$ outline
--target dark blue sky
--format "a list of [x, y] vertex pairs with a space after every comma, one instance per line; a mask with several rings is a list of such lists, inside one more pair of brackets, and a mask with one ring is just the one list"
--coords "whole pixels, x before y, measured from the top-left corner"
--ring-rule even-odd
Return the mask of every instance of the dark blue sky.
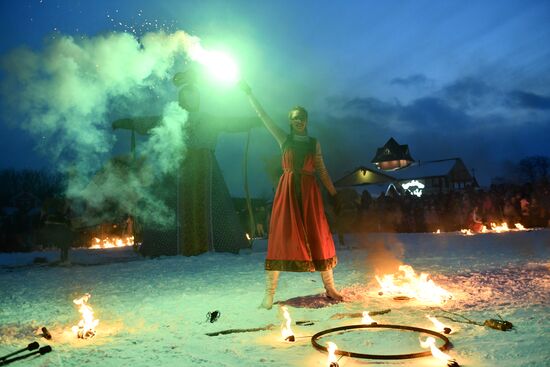
[[[392, 136], [400, 143], [409, 145], [413, 158], [423, 160], [461, 156], [468, 167], [474, 168], [482, 185], [500, 173], [504, 161], [516, 161], [527, 155], [549, 155], [550, 121], [550, 2], [546, 1], [262, 1], [61, 1], [35, 1], [1, 2], [0, 54], [5, 55], [24, 44], [37, 52], [45, 47], [44, 41], [63, 34], [91, 37], [113, 31], [136, 32], [137, 36], [162, 28], [170, 32], [180, 29], [200, 37], [206, 47], [224, 47], [235, 55], [246, 77], [268, 110], [285, 127], [287, 122], [284, 117], [290, 106], [300, 104], [310, 108], [310, 132], [321, 140], [327, 163], [334, 179], [359, 165], [370, 162], [376, 149]], [[43, 167], [49, 161], [35, 151], [37, 137], [17, 128], [17, 118], [4, 114], [0, 127], [1, 167]], [[241, 166], [244, 135], [224, 135], [219, 139], [218, 154], [232, 192], [238, 195], [242, 192]], [[252, 184], [255, 195], [269, 195], [270, 188], [262, 168], [262, 159], [276, 153], [276, 146], [264, 130], [254, 130], [251, 169], [256, 179]], [[204, 109], [236, 115], [252, 113], [239, 91], [209, 91]], [[114, 151], [127, 148], [127, 136], [121, 133]]]

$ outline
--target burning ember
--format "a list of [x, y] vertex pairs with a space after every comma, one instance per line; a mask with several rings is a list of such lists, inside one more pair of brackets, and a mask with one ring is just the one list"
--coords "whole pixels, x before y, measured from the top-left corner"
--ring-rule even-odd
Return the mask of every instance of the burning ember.
[[427, 315], [426, 316], [434, 325], [436, 330], [445, 334], [450, 334], [452, 331], [453, 330], [449, 327], [440, 322], [437, 318]]
[[331, 342], [327, 342], [327, 349], [329, 354], [328, 357], [328, 361], [327, 366], [330, 367], [339, 367], [335, 353], [337, 349], [337, 345], [335, 343]]
[[367, 311], [363, 311], [362, 315], [362, 323], [365, 324], [370, 325], [377, 324], [377, 322], [369, 316], [369, 312]]
[[124, 238], [116, 237], [111, 238], [107, 237], [102, 240], [96, 237], [92, 241], [91, 249], [99, 249], [108, 248], [121, 247], [134, 246], [134, 236], [128, 236]]
[[382, 277], [376, 276], [376, 279], [381, 286], [380, 295], [387, 294], [400, 297], [414, 298], [420, 301], [425, 302], [439, 304], [443, 304], [453, 298], [451, 293], [438, 286], [429, 278], [429, 274], [421, 273], [418, 277], [413, 268], [408, 265], [400, 265], [397, 274], [387, 274]]
[[281, 309], [283, 313], [283, 316], [285, 320], [282, 324], [281, 326], [281, 330], [282, 336], [285, 341], [293, 342], [295, 341], [295, 337], [293, 332], [291, 328], [291, 319], [288, 310], [286, 306], [282, 306]]
[[79, 306], [79, 311], [82, 315], [82, 319], [79, 321], [78, 325], [72, 327], [73, 334], [79, 338], [83, 339], [92, 338], [96, 333], [95, 329], [100, 321], [94, 318], [92, 309], [87, 303], [91, 295], [87, 293], [85, 295], [78, 299], [73, 300], [74, 303]]
[[424, 341], [420, 340], [420, 344], [422, 348], [430, 348], [432, 355], [439, 360], [446, 362], [448, 367], [454, 367], [459, 366], [457, 362], [448, 355], [436, 347], [436, 343], [435, 338], [431, 337], [426, 337], [428, 338]]

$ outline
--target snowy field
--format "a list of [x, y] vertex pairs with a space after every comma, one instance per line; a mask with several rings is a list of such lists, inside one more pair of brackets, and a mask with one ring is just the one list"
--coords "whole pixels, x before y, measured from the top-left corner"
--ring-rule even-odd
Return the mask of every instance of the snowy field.
[[[22, 254], [0, 254], [0, 356], [16, 350], [35, 340], [53, 346], [53, 351], [44, 356], [13, 363], [15, 366], [327, 366], [327, 355], [311, 347], [310, 336], [324, 329], [360, 323], [360, 318], [330, 319], [334, 314], [391, 309], [389, 313], [373, 317], [378, 323], [408, 325], [434, 329], [426, 314], [443, 315], [443, 310], [414, 300], [400, 301], [379, 294], [374, 280], [375, 270], [387, 270], [400, 263], [412, 265], [417, 272], [428, 272], [437, 284], [454, 294], [454, 298], [442, 308], [480, 322], [500, 315], [515, 325], [514, 330], [505, 332], [470, 324], [460, 324], [440, 318], [455, 331], [449, 337], [454, 346], [448, 353], [463, 366], [494, 366], [505, 367], [550, 366], [550, 230], [537, 230], [529, 232], [467, 236], [456, 234], [373, 234], [347, 238], [347, 247], [336, 247], [340, 261], [335, 270], [336, 283], [347, 299], [344, 303], [332, 304], [325, 301], [321, 279], [317, 273], [282, 273], [275, 299], [285, 302], [294, 321], [311, 321], [309, 325], [291, 325], [297, 338], [295, 343], [283, 342], [280, 334], [281, 312], [277, 305], [270, 311], [257, 309], [264, 292], [263, 264], [266, 246], [265, 241], [256, 241], [252, 250], [239, 255], [223, 254], [206, 254], [196, 257], [141, 258], [130, 249], [92, 250], [75, 250], [71, 252], [71, 266], [32, 264], [34, 257], [44, 257], [51, 261], [57, 258], [57, 252]], [[420, 352], [417, 333], [372, 330], [325, 337], [322, 342], [333, 340], [341, 348], [361, 353], [382, 354]], [[72, 301], [85, 293], [91, 293], [90, 305], [100, 321], [95, 338], [86, 340], [74, 338], [71, 329], [81, 317]], [[341, 367], [377, 365], [386, 366], [446, 366], [432, 357], [399, 361], [365, 360], [343, 357], [338, 361]], [[258, 328], [274, 324], [271, 330], [214, 336], [204, 334], [229, 329]], [[34, 334], [35, 330], [45, 325], [54, 335], [50, 342]], [[222, 312], [220, 318], [212, 324], [206, 320], [206, 313], [215, 310]]]

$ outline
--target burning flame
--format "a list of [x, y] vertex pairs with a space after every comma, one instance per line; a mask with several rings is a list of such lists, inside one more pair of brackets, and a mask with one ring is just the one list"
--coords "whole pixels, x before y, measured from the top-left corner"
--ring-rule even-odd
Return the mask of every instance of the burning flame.
[[[480, 233], [500, 233], [512, 231], [523, 231], [528, 230], [520, 223], [515, 223], [514, 228], [510, 228], [506, 222], [503, 222], [499, 225], [494, 222], [490, 222], [490, 230], [484, 224], [479, 232]], [[461, 229], [460, 232], [465, 235], [473, 235], [476, 233], [470, 229]]]
[[82, 314], [82, 319], [78, 323], [78, 325], [73, 326], [72, 329], [73, 333], [79, 338], [85, 339], [93, 337], [96, 333], [95, 329], [99, 323], [99, 319], [94, 319], [93, 312], [92, 308], [86, 304], [91, 296], [90, 294], [86, 293], [85, 295], [78, 299], [73, 300], [74, 303], [80, 307], [78, 311]]
[[426, 315], [427, 318], [433, 323], [435, 327], [438, 332], [442, 332], [446, 334], [448, 334], [451, 332], [451, 328], [442, 323], [436, 318], [429, 315]]
[[420, 340], [420, 344], [422, 348], [430, 348], [432, 355], [436, 358], [442, 361], [447, 362], [453, 359], [448, 355], [440, 350], [440, 349], [436, 347], [436, 343], [435, 338], [431, 337], [427, 337], [426, 341], [424, 341]]
[[397, 274], [387, 274], [382, 277], [376, 276], [376, 279], [381, 287], [381, 292], [391, 295], [402, 295], [424, 302], [439, 304], [443, 304], [453, 297], [451, 293], [438, 286], [429, 278], [429, 274], [421, 273], [418, 277], [413, 268], [408, 265], [401, 265]]
[[288, 310], [286, 306], [282, 306], [281, 309], [283, 313], [284, 321], [281, 326], [281, 331], [283, 339], [283, 340], [288, 341], [294, 341], [294, 334], [291, 328], [291, 319]]
[[246, 232], [246, 237], [249, 242], [251, 240], [251, 236], [247, 233]]
[[369, 312], [367, 311], [363, 311], [362, 315], [362, 323], [365, 324], [376, 324], [377, 322], [369, 316]]
[[505, 232], [506, 231], [510, 231], [510, 230], [507, 223], [505, 222], [504, 222], [500, 225], [498, 225], [494, 223], [490, 223], [491, 229], [497, 233]]
[[99, 249], [108, 248], [121, 247], [134, 246], [134, 236], [128, 236], [124, 238], [115, 237], [111, 238], [107, 237], [102, 240], [96, 237], [92, 241], [91, 249]]
[[441, 232], [440, 228], [439, 230], [438, 228], [435, 233], [434, 231], [435, 234], [440, 234]]
[[327, 342], [327, 349], [329, 354], [328, 355], [327, 366], [331, 367], [334, 366], [338, 366], [337, 359], [335, 353], [337, 349], [337, 345], [335, 343], [331, 342]]

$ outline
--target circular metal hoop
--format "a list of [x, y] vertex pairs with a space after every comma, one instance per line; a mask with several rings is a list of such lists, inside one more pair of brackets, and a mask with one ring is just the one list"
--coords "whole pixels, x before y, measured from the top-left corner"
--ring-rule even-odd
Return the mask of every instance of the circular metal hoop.
[[[313, 335], [311, 339], [311, 342], [314, 348], [320, 351], [328, 352], [327, 348], [319, 344], [317, 341], [322, 336], [340, 331], [344, 331], [356, 329], [371, 328], [382, 328], [404, 330], [419, 332], [429, 334], [438, 338], [446, 342], [439, 349], [442, 351], [449, 349], [451, 346], [449, 339], [443, 334], [430, 330], [412, 326], [380, 324], [374, 324], [368, 325], [363, 324], [359, 325], [351, 325], [338, 327], [324, 330]], [[408, 359], [432, 356], [431, 351], [426, 351], [415, 353], [406, 354], [384, 355], [368, 354], [345, 351], [346, 350], [336, 350], [334, 354], [356, 358], [389, 360], [400, 359]]]

